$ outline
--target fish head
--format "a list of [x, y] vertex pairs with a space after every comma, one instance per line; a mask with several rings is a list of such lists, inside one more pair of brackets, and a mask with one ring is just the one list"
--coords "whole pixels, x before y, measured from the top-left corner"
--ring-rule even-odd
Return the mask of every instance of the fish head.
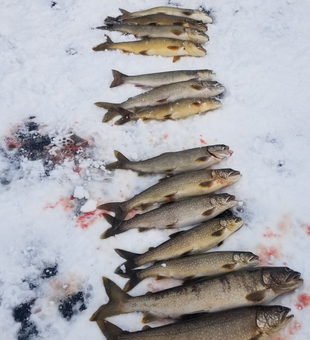
[[212, 177], [216, 179], [222, 183], [222, 184], [227, 186], [234, 183], [240, 179], [241, 177], [241, 175], [239, 171], [236, 171], [232, 169], [219, 169], [217, 170], [213, 170], [212, 173]]
[[258, 308], [256, 316], [256, 323], [259, 330], [266, 334], [270, 335], [278, 331], [286, 326], [292, 319], [295, 315], [288, 315], [291, 309], [286, 307], [280, 306], [262, 306]]
[[209, 70], [205, 69], [207, 70], [201, 70], [197, 71], [197, 74], [201, 80], [207, 80], [211, 77], [214, 77], [215, 75], [216, 74], [212, 72], [214, 71]]
[[206, 42], [210, 39], [209, 38], [205, 33], [198, 30], [188, 29], [189, 28], [185, 29], [185, 30], [189, 38], [194, 41], [202, 43]]
[[277, 295], [293, 290], [299, 286], [303, 283], [303, 279], [300, 278], [300, 273], [291, 269], [287, 267], [265, 267], [262, 271], [262, 280], [266, 287], [272, 289]]
[[[244, 222], [243, 222], [242, 218], [241, 218], [233, 215], [224, 217], [220, 220], [220, 224], [231, 232], [233, 232], [237, 230], [242, 226]], [[232, 197], [234, 197], [233, 195]]]
[[208, 93], [212, 92], [212, 96], [216, 96], [224, 92], [225, 91], [225, 87], [223, 85], [216, 81], [202, 81], [201, 84], [205, 89], [207, 92]]
[[228, 157], [232, 155], [233, 153], [234, 152], [230, 150], [228, 146], [219, 144], [219, 145], [208, 146], [207, 149], [208, 152], [216, 158], [220, 160]]
[[189, 55], [194, 56], [205, 56], [207, 52], [206, 51], [200, 44], [195, 44], [189, 41], [184, 41], [183, 44], [183, 46], [188, 53]]
[[201, 110], [201, 111], [206, 110], [206, 111], [212, 109], [216, 109], [222, 106], [222, 102], [214, 98], [201, 98], [201, 99], [193, 101], [193, 105], [197, 106], [197, 103]]
[[250, 252], [234, 252], [233, 257], [234, 262], [240, 266], [238, 267], [254, 267], [259, 265], [260, 263], [259, 257], [256, 255]]
[[228, 209], [236, 205], [237, 204], [237, 200], [235, 200], [235, 196], [225, 193], [221, 194], [215, 194], [210, 196], [210, 202], [212, 205], [220, 210], [224, 209], [222, 208]]
[[206, 13], [202, 11], [194, 11], [195, 15], [195, 20], [197, 20], [207, 23], [212, 23], [213, 21], [212, 17]]

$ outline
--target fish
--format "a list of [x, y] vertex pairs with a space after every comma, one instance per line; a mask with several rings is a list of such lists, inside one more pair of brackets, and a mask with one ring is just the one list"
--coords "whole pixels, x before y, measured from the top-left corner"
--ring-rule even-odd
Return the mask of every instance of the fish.
[[238, 308], [233, 310], [223, 311], [215, 313], [205, 313], [197, 317], [191, 319], [153, 328], [147, 325], [143, 327], [141, 331], [130, 332], [124, 331], [106, 320], [98, 320], [97, 323], [103, 334], [107, 340], [158, 340], [162, 339], [177, 340], [199, 339], [216, 340], [262, 340], [268, 338], [288, 325], [292, 320], [294, 315], [288, 315], [292, 309], [278, 305], [272, 306], [258, 306]]
[[202, 11], [190, 9], [181, 8], [175, 7], [161, 6], [153, 8], [142, 11], [130, 12], [123, 9], [119, 9], [122, 13], [122, 15], [117, 17], [118, 20], [122, 20], [130, 18], [140, 17], [148, 15], [157, 14], [162, 14], [171, 15], [188, 18], [199, 21], [209, 24], [213, 22], [213, 18], [209, 14]]
[[114, 79], [110, 86], [112, 88], [118, 86], [122, 84], [135, 84], [136, 87], [158, 87], [160, 86], [178, 82], [192, 80], [212, 80], [216, 74], [211, 70], [203, 69], [201, 70], [183, 70], [163, 72], [146, 74], [130, 76], [124, 74], [116, 70], [112, 70], [112, 72]]
[[137, 161], [131, 161], [120, 152], [116, 150], [114, 152], [117, 161], [109, 164], [105, 166], [105, 169], [111, 171], [117, 169], [129, 169], [133, 171], [137, 171], [139, 174], [156, 173], [161, 173], [169, 175], [176, 174], [183, 172], [204, 169], [209, 167], [231, 156], [233, 152], [230, 150], [229, 146], [222, 144], [215, 145], [211, 145], [173, 152], [167, 152], [145, 160]]
[[143, 108], [143, 107], [161, 105], [169, 102], [173, 102], [183, 98], [207, 98], [214, 97], [224, 92], [225, 88], [224, 86], [216, 81], [209, 81], [189, 80], [176, 83], [169, 84], [158, 87], [130, 98], [122, 103], [99, 102], [95, 103], [96, 106], [107, 109], [111, 109], [120, 107], [124, 109]]
[[142, 211], [156, 203], [169, 202], [183, 198], [211, 193], [221, 188], [226, 187], [238, 181], [241, 177], [240, 172], [230, 169], [221, 169], [209, 170], [204, 169], [195, 171], [187, 173], [182, 173], [168, 178], [162, 179], [156, 184], [152, 186], [128, 200], [123, 202], [112, 202], [99, 205], [97, 209], [112, 211], [115, 213], [115, 218], [120, 221], [124, 220], [130, 210], [134, 208], [140, 207]]
[[177, 258], [182, 256], [202, 253], [220, 244], [233, 233], [242, 227], [244, 221], [240, 218], [233, 215], [212, 219], [186, 231], [178, 232], [170, 235], [170, 239], [154, 248], [149, 249], [148, 251], [142, 254], [133, 253], [119, 249], [115, 249], [116, 252], [127, 261], [116, 269], [115, 273], [122, 276], [132, 269], [151, 262], [155, 262]]
[[113, 31], [119, 31], [124, 33], [122, 34], [133, 34], [137, 38], [145, 39], [146, 38], [171, 38], [181, 40], [192, 41], [192, 42], [201, 44], [206, 43], [209, 39], [208, 35], [203, 32], [193, 29], [187, 27], [179, 26], [171, 25], [173, 26], [160, 26], [142, 25], [138, 25], [122, 24], [116, 23], [104, 26], [96, 27], [98, 29]]
[[123, 24], [140, 25], [163, 26], [170, 26], [175, 25], [176, 27], [181, 26], [206, 32], [208, 28], [203, 22], [191, 19], [178, 16], [169, 15], [161, 14], [152, 14], [154, 15], [149, 15], [141, 17], [131, 18], [120, 20], [116, 18], [108, 17], [104, 21], [107, 25], [116, 23], [120, 22]]
[[120, 234], [136, 227], [141, 232], [149, 230], [153, 228], [162, 229], [173, 229], [185, 226], [194, 225], [212, 218], [232, 207], [237, 203], [233, 196], [225, 194], [217, 194], [211, 195], [209, 194], [190, 198], [169, 204], [165, 204], [156, 209], [143, 214], [137, 215], [131, 219], [123, 221], [119, 225], [115, 219], [115, 218], [107, 214], [103, 214], [103, 216], [112, 226], [101, 235], [101, 239], [105, 239]]
[[140, 40], [136, 41], [122, 42], [115, 43], [106, 35], [106, 42], [98, 45], [93, 48], [94, 51], [101, 51], [117, 49], [121, 50], [125, 53], [131, 53], [143, 55], [153, 56], [174, 57], [173, 62], [177, 61], [183, 56], [191, 56], [200, 57], [205, 56], [207, 52], [200, 44], [196, 44], [190, 41], [186, 41], [168, 38], [153, 38]]
[[118, 274], [123, 277], [129, 278], [123, 290], [127, 293], [143, 280], [150, 277], [156, 277], [156, 280], [170, 277], [188, 282], [189, 279], [205, 276], [211, 276], [225, 273], [229, 271], [258, 266], [260, 263], [259, 257], [251, 252], [229, 251], [220, 251], [180, 257], [180, 258], [159, 261], [144, 269], [129, 270], [124, 274]]
[[109, 298], [109, 302], [98, 309], [91, 317], [91, 321], [103, 320], [112, 316], [134, 312], [145, 312], [142, 321], [145, 323], [156, 320], [156, 316], [178, 318], [183, 315], [205, 312], [214, 312], [241, 307], [248, 307], [268, 303], [281, 294], [288, 292], [300, 286], [303, 281], [300, 277], [300, 273], [286, 267], [260, 267], [229, 272], [225, 274], [200, 279], [199, 281], [148, 294], [133, 297], [126, 293], [112, 281], [103, 276], [103, 282], [107, 294]]
[[222, 106], [222, 103], [218, 100], [214, 98], [185, 98], [178, 101], [157, 106], [150, 107], [140, 110], [136, 112], [132, 112], [121, 108], [117, 108], [111, 115], [111, 109], [103, 119], [103, 122], [106, 122], [115, 117], [118, 112], [122, 117], [113, 124], [118, 125], [122, 125], [130, 121], [135, 120], [141, 119], [142, 121], [157, 120], [172, 120], [184, 118], [197, 114], [206, 112], [217, 109]]

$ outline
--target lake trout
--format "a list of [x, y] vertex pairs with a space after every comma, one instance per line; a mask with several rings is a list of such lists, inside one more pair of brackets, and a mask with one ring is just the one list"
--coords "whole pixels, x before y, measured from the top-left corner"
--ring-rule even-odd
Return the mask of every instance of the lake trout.
[[103, 283], [110, 301], [106, 305], [102, 305], [91, 317], [91, 321], [103, 320], [109, 317], [116, 315], [134, 312], [145, 312], [142, 322], [149, 322], [155, 319], [153, 315], [149, 315], [146, 313], [154, 313], [164, 317], [180, 318], [180, 316], [202, 312], [213, 312], [236, 308], [268, 303], [278, 296], [299, 287], [303, 281], [300, 277], [301, 274], [286, 267], [260, 267], [262, 268], [245, 269], [207, 278], [203, 278], [196, 282], [187, 284], [149, 294], [133, 297], [122, 290], [112, 281], [107, 278], [103, 278]]
[[130, 98], [122, 103], [97, 102], [95, 105], [102, 108], [109, 109], [120, 107], [124, 109], [141, 108], [148, 106], [154, 106], [176, 101], [183, 98], [208, 98], [216, 96], [222, 93], [225, 89], [223, 85], [215, 81], [209, 81], [189, 80], [176, 83], [169, 84], [158, 87]]
[[149, 230], [153, 228], [162, 229], [170, 229], [179, 228], [185, 226], [194, 225], [212, 218], [220, 214], [226, 210], [234, 206], [237, 202], [232, 196], [225, 194], [215, 194], [213, 195], [204, 195], [185, 199], [181, 201], [163, 205], [157, 209], [148, 212], [143, 214], [137, 215], [131, 219], [123, 221], [119, 226], [112, 215], [103, 214], [104, 218], [113, 226], [103, 233], [100, 238], [104, 239], [125, 232], [136, 227], [141, 232]]
[[93, 48], [94, 51], [101, 51], [117, 49], [121, 50], [125, 53], [131, 53], [143, 55], [153, 56], [174, 57], [173, 62], [177, 61], [183, 56], [191, 56], [200, 57], [206, 55], [206, 51], [200, 44], [196, 44], [190, 41], [186, 41], [174, 39], [166, 38], [153, 38], [136, 41], [123, 42], [115, 43], [106, 35], [107, 41], [104, 43], [100, 44]]
[[149, 326], [144, 326], [142, 330], [134, 332], [123, 331], [119, 328], [106, 320], [98, 320], [97, 323], [107, 340], [187, 340], [191, 339], [210, 340], [261, 340], [266, 339], [275, 333], [287, 326], [295, 315], [288, 315], [291, 310], [288, 308], [280, 306], [255, 306], [253, 307], [247, 307], [214, 313], [205, 313], [200, 316], [188, 320], [153, 328]]
[[116, 252], [127, 261], [116, 269], [115, 273], [120, 275], [127, 273], [127, 271], [133, 268], [138, 267], [150, 262], [154, 262], [176, 258], [184, 255], [200, 253], [204, 252], [220, 244], [233, 233], [242, 227], [244, 221], [240, 218], [232, 215], [217, 218], [203, 223], [189, 230], [175, 233], [170, 235], [170, 239], [156, 247], [148, 250], [148, 251], [142, 254], [137, 254], [119, 249], [115, 249]]
[[115, 212], [115, 218], [120, 221], [124, 220], [130, 210], [139, 206], [143, 211], [155, 203], [159, 203], [173, 201], [183, 198], [207, 194], [228, 186], [238, 181], [241, 177], [240, 172], [230, 169], [221, 169], [209, 170], [204, 169], [195, 171], [187, 173], [182, 173], [168, 178], [162, 179], [156, 184], [152, 186], [128, 200], [123, 202], [116, 202], [106, 203], [98, 206], [97, 209], [101, 209]]
[[233, 153], [228, 146], [221, 144], [216, 145], [211, 145], [174, 152], [166, 152], [155, 157], [140, 161], [131, 161], [118, 151], [116, 149], [114, 152], [117, 161], [109, 164], [105, 166], [106, 170], [125, 169], [129, 169], [133, 171], [136, 171], [141, 174], [150, 173], [154, 173], [175, 174], [188, 171], [203, 169], [215, 164], [224, 159], [228, 158]]
[[149, 38], [171, 38], [179, 40], [190, 41], [201, 44], [206, 43], [209, 39], [208, 35], [203, 32], [193, 29], [186, 27], [171, 25], [173, 26], [160, 26], [142, 25], [138, 25], [120, 24], [117, 23], [95, 28], [112, 31], [119, 31], [126, 35], [131, 34], [138, 38], [144, 39]]
[[132, 112], [121, 108], [116, 108], [114, 113], [112, 109], [106, 114], [102, 121], [102, 122], [106, 122], [113, 118], [117, 113], [123, 117], [115, 122], [115, 125], [122, 125], [130, 121], [135, 120], [141, 119], [142, 121], [157, 120], [172, 120], [186, 118], [190, 116], [210, 111], [215, 110], [222, 106], [222, 103], [218, 100], [214, 98], [185, 98], [174, 102], [142, 109], [136, 112]]
[[122, 84], [135, 84], [136, 87], [157, 87], [163, 85], [184, 81], [193, 80], [212, 80], [215, 75], [211, 70], [204, 69], [202, 70], [183, 70], [163, 72], [146, 74], [130, 76], [124, 74], [116, 70], [112, 70], [112, 72], [114, 79], [110, 86], [110, 88], [118, 86]]
[[[202, 22], [188, 18], [170, 15], [160, 14], [152, 14], [154, 15], [149, 15], [141, 17], [131, 18], [121, 20], [121, 24], [141, 25], [162, 26], [170, 26], [175, 25], [176, 27], [181, 26], [190, 28], [205, 32], [209, 28]], [[113, 24], [120, 22], [117, 18], [107, 17], [104, 22], [108, 25]]]
[[174, 259], [160, 261], [155, 263], [151, 266], [144, 269], [129, 270], [124, 274], [119, 273], [119, 275], [125, 278], [129, 278], [123, 290], [127, 292], [134, 288], [139, 283], [146, 278], [153, 277], [157, 279], [167, 278], [171, 277], [176, 279], [185, 280], [205, 276], [211, 276], [225, 273], [229, 271], [258, 266], [260, 263], [259, 257], [251, 252], [229, 251], [220, 251], [181, 257]]

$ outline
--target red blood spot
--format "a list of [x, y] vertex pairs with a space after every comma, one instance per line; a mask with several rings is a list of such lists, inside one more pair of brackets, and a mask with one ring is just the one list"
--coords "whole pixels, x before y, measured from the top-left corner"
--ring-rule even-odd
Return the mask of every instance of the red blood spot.
[[289, 265], [285, 262], [283, 262], [283, 265], [285, 266]]
[[168, 134], [164, 134], [163, 138], [166, 139], [168, 138]]
[[22, 143], [18, 142], [15, 138], [11, 137], [6, 137], [5, 140], [6, 145], [8, 148], [10, 150], [21, 147]]
[[306, 307], [310, 305], [310, 297], [309, 295], [305, 293], [305, 294], [300, 295], [298, 298], [298, 302], [295, 304], [297, 308], [301, 310], [305, 307]]
[[293, 335], [294, 334], [299, 330], [301, 329], [301, 325], [297, 320], [295, 321], [294, 321], [292, 325], [291, 325], [289, 329], [289, 333]]
[[310, 236], [310, 226], [306, 226], [306, 231], [308, 236]]
[[76, 222], [76, 226], [80, 226], [83, 229], [87, 228], [92, 224], [99, 218], [100, 218], [103, 212], [97, 210], [95, 211], [83, 213], [79, 216]]
[[280, 246], [278, 247], [275, 246], [267, 247], [261, 244], [260, 243], [257, 247], [257, 254], [258, 254], [261, 261], [261, 264], [264, 265], [271, 264], [272, 257], [275, 259], [279, 258], [281, 254], [280, 253]]
[[270, 227], [266, 227], [266, 232], [262, 235], [265, 237], [271, 238], [272, 237], [279, 237], [282, 235], [274, 233], [271, 229]]
[[200, 137], [200, 141], [201, 143], [206, 145], [207, 144], [206, 141], [201, 138]]
[[74, 203], [72, 202], [73, 198], [72, 194], [69, 198], [61, 197], [56, 203], [52, 204], [48, 204], [42, 208], [45, 210], [46, 209], [53, 209], [59, 205], [62, 206], [65, 211], [68, 211], [73, 209], [74, 207]]
[[279, 223], [278, 221], [277, 227], [279, 231], [283, 234], [287, 232], [290, 222], [290, 215], [288, 214], [284, 214], [281, 220], [280, 221]]

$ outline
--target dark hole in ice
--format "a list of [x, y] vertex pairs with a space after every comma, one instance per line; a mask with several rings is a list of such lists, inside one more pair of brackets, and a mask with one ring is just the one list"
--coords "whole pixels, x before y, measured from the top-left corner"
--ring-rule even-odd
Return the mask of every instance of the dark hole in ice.
[[48, 267], [44, 269], [41, 275], [42, 280], [43, 279], [46, 279], [54, 276], [57, 275], [58, 271], [57, 269], [58, 265], [57, 264], [53, 267]]
[[65, 300], [61, 301], [61, 302], [58, 308], [60, 312], [63, 317], [64, 318], [69, 321], [73, 315], [77, 313], [87, 309], [84, 299], [84, 293], [80, 291], [75, 294], [71, 295]]
[[18, 322], [23, 322], [28, 320], [30, 316], [31, 312], [31, 309], [35, 301], [34, 298], [33, 300], [23, 303], [17, 306], [13, 309], [13, 316], [15, 321]]
[[57, 3], [53, 1], [51, 3], [51, 8], [52, 8], [57, 5]]
[[24, 323], [23, 321], [20, 329], [19, 329], [17, 337], [17, 340], [29, 340], [34, 339], [34, 337], [38, 335], [38, 331], [36, 326], [33, 322], [29, 321], [24, 321]]

